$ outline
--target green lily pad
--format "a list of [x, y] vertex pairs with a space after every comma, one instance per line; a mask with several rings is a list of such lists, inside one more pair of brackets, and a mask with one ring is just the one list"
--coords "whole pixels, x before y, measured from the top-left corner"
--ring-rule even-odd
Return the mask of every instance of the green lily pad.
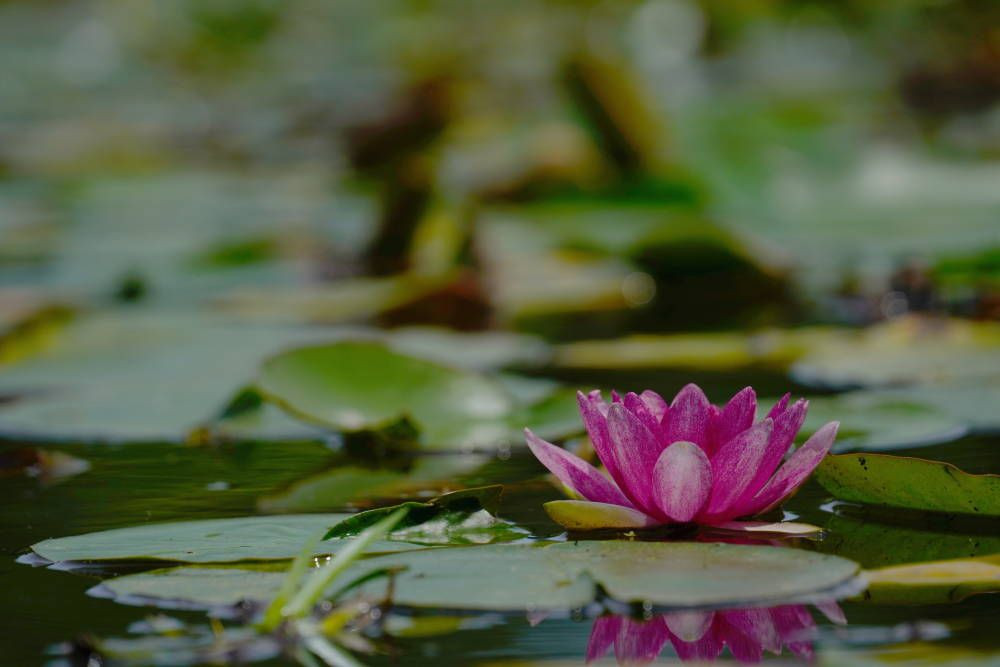
[[895, 665], [907, 665], [913, 667], [988, 667], [996, 664], [1000, 658], [1000, 651], [984, 646], [969, 646], [947, 642], [938, 642], [927, 640], [913, 640], [900, 643], [894, 642], [887, 645], [862, 650], [855, 647], [849, 649], [835, 648], [823, 648], [819, 654], [817, 664], [823, 667], [838, 667], [842, 665], [851, 665], [855, 667], [887, 667]]
[[908, 457], [900, 457], [882, 454], [845, 454], [826, 457], [813, 474], [818, 482], [838, 499], [862, 503], [911, 509], [994, 517], [1000, 515], [1000, 475], [975, 475], [967, 473], [948, 463]]
[[445, 286], [454, 279], [453, 275], [428, 276], [408, 274], [400, 274], [380, 278], [362, 277], [345, 279], [326, 284], [288, 287], [236, 287], [213, 300], [213, 305], [222, 312], [242, 320], [268, 322], [287, 322], [332, 323], [358, 321], [415, 301]]
[[[476, 366], [476, 348], [487, 349], [478, 363], [483, 367], [528, 359], [540, 353], [545, 346], [532, 337], [447, 334], [431, 330], [399, 330], [387, 334], [370, 329], [238, 322], [197, 312], [171, 314], [121, 311], [81, 319], [46, 335], [46, 345], [36, 345], [16, 362], [0, 367], [0, 395], [18, 398], [0, 404], [0, 436], [40, 441], [107, 442], [183, 442], [208, 437], [261, 440], [299, 440], [324, 438], [324, 429], [292, 417], [271, 403], [262, 403], [243, 390], [265, 357], [292, 346], [353, 338], [384, 339], [395, 349], [412, 349], [418, 354], [442, 356], [445, 348], [455, 349], [461, 362]], [[449, 425], [457, 438], [477, 438], [480, 443], [498, 439], [516, 440], [521, 424], [508, 423], [506, 411], [499, 419]], [[534, 409], [548, 411], [554, 400], [558, 410], [570, 404], [549, 382], [524, 379], [534, 385], [530, 400], [516, 405], [534, 420]], [[476, 375], [475, 386], [486, 387], [490, 396], [509, 403], [509, 391], [489, 380]], [[567, 435], [565, 410], [551, 419], [563, 419], [562, 435]], [[526, 354], [516, 358], [513, 347], [524, 346]]]
[[[0, 393], [21, 398], [0, 406], [0, 434], [12, 438], [53, 441], [98, 442], [183, 442], [193, 430], [211, 421], [237, 390], [251, 380], [257, 364], [267, 355], [288, 346], [328, 339], [336, 329], [236, 324], [201, 314], [171, 315], [142, 313], [102, 315], [80, 320], [55, 336], [52, 343], [34, 356], [0, 369]], [[257, 425], [271, 436], [279, 429], [286, 430], [283, 435], [296, 438], [317, 437], [318, 429], [272, 416]], [[255, 435], [246, 423], [241, 435]]]
[[913, 316], [899, 319], [835, 338], [813, 347], [809, 353], [794, 365], [793, 374], [800, 381], [821, 386], [845, 387], [860, 386], [885, 386], [915, 383], [967, 381], [991, 379], [1000, 374], [1000, 324], [993, 322], [974, 322], [962, 320], [940, 320]]
[[869, 585], [863, 596], [863, 600], [881, 604], [923, 605], [958, 602], [974, 594], [1000, 592], [1000, 554], [976, 558], [965, 558], [906, 564], [866, 571], [865, 575]]
[[528, 405], [519, 405], [502, 383], [482, 375], [405, 355], [376, 342], [341, 342], [328, 345], [296, 349], [269, 359], [262, 367], [258, 385], [263, 394], [292, 413], [312, 422], [344, 431], [380, 430], [405, 418], [417, 427], [420, 444], [425, 447], [443, 449], [507, 446], [521, 442], [521, 429], [528, 424], [536, 425], [543, 438], [567, 435], [582, 429], [571, 392], [556, 392]]
[[410, 469], [372, 468], [351, 465], [338, 467], [295, 482], [286, 488], [263, 497], [257, 503], [261, 511], [273, 513], [332, 511], [354, 504], [362, 504], [376, 499], [406, 497], [436, 489], [446, 490], [460, 485], [458, 478], [482, 465], [487, 459], [481, 455], [470, 454], [449, 456], [419, 457]]
[[343, 342], [296, 349], [268, 359], [261, 368], [258, 385], [266, 396], [291, 412], [317, 423], [346, 431], [376, 428], [408, 416], [427, 432], [428, 441], [434, 442], [434, 428], [442, 429], [442, 424], [496, 419], [510, 411], [513, 401], [501, 387], [483, 376], [397, 353], [378, 343], [364, 342]]
[[811, 398], [806, 421], [800, 435], [805, 438], [827, 423], [835, 420], [841, 423], [835, 448], [837, 452], [860, 450], [887, 450], [916, 447], [950, 441], [963, 437], [970, 429], [965, 421], [919, 399], [874, 390], [853, 392], [835, 396]]
[[952, 419], [965, 423], [972, 432], [990, 435], [1000, 433], [1000, 412], [995, 409], [1000, 403], [1000, 383], [994, 377], [987, 381], [968, 382], [958, 385], [953, 383], [915, 386], [905, 388], [885, 390], [881, 392], [884, 396], [907, 402], [923, 404], [930, 410], [949, 415]]
[[[345, 514], [315, 514], [311, 515], [289, 515], [278, 517], [252, 517], [152, 524], [45, 540], [30, 547], [36, 555], [53, 562], [89, 562], [134, 560], [169, 561], [192, 563], [217, 563], [290, 559], [297, 555], [308, 540], [350, 516]], [[398, 551], [415, 548], [412, 544], [399, 541], [381, 541], [374, 544], [371, 551]], [[316, 555], [331, 555], [346, 541], [332, 540], [318, 545]]]
[[611, 340], [582, 341], [563, 344], [556, 350], [554, 362], [559, 367], [586, 369], [637, 369], [660, 368], [693, 369], [723, 371], [756, 367], [784, 369], [807, 352], [810, 346], [838, 334], [838, 330], [823, 328], [804, 328], [791, 330], [771, 329], [748, 334], [731, 332], [684, 333], [658, 335], [637, 335]]
[[[657, 606], [677, 608], [751, 605], [805, 599], [827, 594], [853, 580], [858, 571], [856, 564], [846, 559], [794, 549], [724, 544], [668, 542], [597, 541], [456, 547], [380, 556], [357, 563], [343, 576], [349, 580], [383, 568], [405, 568], [394, 577], [393, 601], [403, 606], [491, 610], [559, 609], [580, 607], [597, 598], [599, 589], [621, 602], [649, 602]], [[282, 573], [249, 568], [219, 568], [181, 567], [115, 578], [101, 583], [101, 589], [119, 598], [157, 603], [179, 600], [201, 606], [228, 605], [247, 598], [266, 598], [280, 587]], [[387, 582], [377, 580], [364, 586], [374, 595], [384, 595]]]

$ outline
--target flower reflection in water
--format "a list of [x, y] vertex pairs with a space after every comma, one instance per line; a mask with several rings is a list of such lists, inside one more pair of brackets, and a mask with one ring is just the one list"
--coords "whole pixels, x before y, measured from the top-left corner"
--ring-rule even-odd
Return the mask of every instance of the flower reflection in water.
[[[734, 658], [745, 663], [761, 662], [766, 650], [778, 656], [784, 649], [805, 660], [811, 659], [816, 625], [811, 612], [805, 605], [786, 605], [767, 608], [752, 608], [735, 610], [675, 612], [655, 616], [648, 621], [619, 616], [605, 616], [595, 620], [587, 648], [587, 663], [605, 656], [612, 648], [620, 665], [640, 665], [654, 662], [669, 642], [682, 661], [712, 661], [721, 656], [727, 647]], [[817, 608], [833, 623], [843, 624], [847, 621], [838, 605], [833, 601], [816, 604]]]

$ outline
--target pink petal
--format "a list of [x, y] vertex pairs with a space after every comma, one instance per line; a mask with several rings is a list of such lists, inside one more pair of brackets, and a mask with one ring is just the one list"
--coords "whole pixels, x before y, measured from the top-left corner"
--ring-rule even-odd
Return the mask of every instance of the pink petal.
[[753, 479], [753, 473], [759, 465], [765, 454], [773, 426], [772, 420], [766, 419], [737, 435], [720, 448], [711, 460], [712, 476], [713, 481], [711, 498], [706, 511], [706, 519], [721, 520], [744, 515], [741, 507], [735, 505]]
[[834, 600], [826, 600], [828, 601], [817, 602], [814, 606], [823, 613], [826, 618], [831, 622], [837, 625], [846, 625], [847, 621], [846, 616], [838, 603]]
[[683, 611], [663, 614], [663, 619], [670, 631], [679, 639], [685, 642], [695, 642], [703, 638], [711, 627], [715, 613], [711, 611]]
[[644, 622], [637, 621], [627, 618], [622, 619], [622, 625], [615, 643], [615, 655], [621, 665], [648, 664], [656, 660], [664, 645], [670, 639], [670, 633], [661, 618], [657, 617], [652, 620]]
[[788, 403], [790, 399], [790, 393], [786, 393], [778, 400], [765, 417], [774, 419], [787, 408]]
[[720, 446], [726, 443], [741, 432], [751, 427], [755, 418], [757, 405], [756, 395], [752, 387], [746, 387], [731, 398], [712, 421], [711, 435], [710, 439], [712, 446], [710, 451], [714, 451]]
[[586, 663], [602, 658], [610, 650], [616, 639], [621, 628], [622, 620], [619, 616], [605, 616], [595, 619], [592, 627], [586, 651]]
[[800, 400], [789, 408], [778, 415], [774, 420], [774, 426], [764, 456], [756, 470], [752, 480], [740, 498], [736, 501], [737, 505], [748, 504], [771, 477], [787, 453], [804, 421], [808, 407], [808, 401]]
[[807, 608], [803, 605], [785, 605], [771, 609], [771, 615], [782, 642], [798, 655], [811, 654], [812, 650], [810, 643], [815, 635], [815, 622]]
[[727, 623], [738, 630], [750, 640], [759, 645], [764, 649], [776, 653], [780, 653], [782, 642], [769, 610], [761, 608], [749, 608], [744, 610], [721, 612]]
[[618, 479], [619, 475], [613, 453], [614, 446], [609, 435], [606, 421], [608, 406], [601, 397], [600, 391], [595, 390], [586, 395], [581, 392], [577, 393], [578, 404], [585, 427], [598, 457], [613, 479]]
[[685, 641], [677, 637], [672, 637], [671, 642], [680, 660], [685, 662], [692, 661], [714, 661], [721, 653], [724, 647], [718, 635], [718, 621], [716, 621], [708, 631], [697, 641]]
[[641, 398], [633, 392], [629, 392], [624, 397], [623, 404], [635, 417], [639, 419], [654, 436], [658, 438], [661, 436], [661, 430], [660, 423]]
[[639, 395], [658, 422], [662, 423], [667, 414], [669, 407], [666, 401], [657, 393], [651, 390], [645, 390]]
[[811, 660], [813, 656], [812, 641], [815, 636], [815, 622], [809, 610], [803, 605], [785, 605], [771, 609], [771, 614], [782, 641], [793, 654], [805, 660]]
[[656, 461], [652, 475], [654, 482], [654, 498], [658, 507], [668, 517], [678, 522], [690, 522], [701, 510], [707, 501], [712, 489], [712, 468], [707, 456], [701, 448], [690, 442], [678, 441], [665, 448]]
[[784, 464], [753, 499], [749, 508], [752, 513], [760, 513], [775, 507], [797, 490], [819, 464], [832, 446], [839, 426], [839, 422], [830, 422], [823, 426], [804, 443]]
[[746, 635], [738, 628], [724, 622], [720, 624], [720, 635], [728, 646], [732, 655], [740, 662], [747, 663], [760, 663], [763, 653], [763, 647], [754, 637]]
[[661, 449], [658, 441], [644, 424], [621, 404], [613, 404], [609, 409], [607, 421], [608, 430], [613, 444], [611, 452], [619, 476], [615, 478], [622, 492], [634, 503], [637, 508], [651, 514], [657, 514], [652, 481], [652, 470], [659, 456]]
[[706, 447], [709, 427], [711, 418], [711, 405], [703, 392], [697, 385], [688, 384], [678, 393], [671, 404], [665, 430], [665, 442], [669, 444], [678, 441], [686, 441], [693, 442], [704, 448]]
[[813, 662], [814, 652], [813, 645], [809, 642], [791, 642], [787, 644], [787, 648], [796, 656], [803, 661], [809, 663]]
[[587, 500], [631, 507], [630, 503], [614, 483], [585, 461], [571, 453], [539, 438], [529, 429], [525, 429], [525, 435], [528, 446], [539, 461], [564, 484]]

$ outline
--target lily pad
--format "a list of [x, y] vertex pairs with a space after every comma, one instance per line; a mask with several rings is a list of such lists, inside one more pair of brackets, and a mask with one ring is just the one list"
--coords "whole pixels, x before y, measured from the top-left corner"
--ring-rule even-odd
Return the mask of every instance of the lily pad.
[[[45, 540], [30, 547], [36, 555], [51, 562], [110, 562], [130, 560], [167, 561], [193, 563], [217, 563], [290, 559], [297, 555], [308, 540], [350, 516], [345, 514], [315, 514], [274, 517], [252, 517], [153, 524]], [[371, 551], [398, 551], [415, 548], [412, 544], [396, 541], [381, 541], [374, 544]], [[331, 540], [318, 545], [316, 555], [334, 554], [345, 541]]]
[[834, 419], [841, 423], [835, 448], [838, 452], [862, 450], [881, 451], [930, 445], [955, 440], [967, 434], [969, 429], [966, 421], [917, 398], [873, 390], [846, 393], [842, 395], [810, 399], [809, 411], [801, 433], [803, 438]]
[[[287, 346], [325, 340], [336, 333], [334, 329], [236, 324], [201, 314], [168, 315], [143, 313], [101, 315], [82, 320], [61, 331], [51, 344], [34, 356], [0, 370], [0, 394], [19, 398], [0, 406], [0, 434], [10, 438], [52, 441], [98, 442], [183, 442], [193, 430], [212, 420], [237, 390], [251, 380], [257, 364], [267, 355]], [[286, 421], [276, 425], [272, 419], [267, 430], [273, 433], [273, 427], [289, 428], [286, 434], [304, 438], [317, 436], [318, 429]], [[242, 435], [252, 435], [252, 429], [244, 429]]]
[[359, 321], [415, 301], [449, 284], [455, 277], [451, 274], [429, 276], [404, 273], [385, 277], [361, 277], [344, 279], [327, 284], [289, 287], [241, 287], [228, 291], [213, 300], [213, 305], [221, 311], [242, 320], [268, 322], [338, 323]]
[[864, 600], [882, 604], [898, 604], [921, 605], [958, 602], [973, 594], [1000, 591], [1000, 555], [915, 563], [870, 570], [864, 574], [870, 585], [864, 595]]
[[927, 406], [926, 410], [946, 414], [955, 420], [963, 423], [974, 433], [991, 435], [1000, 433], [1000, 411], [996, 410], [996, 406], [1000, 405], [1000, 383], [995, 377], [983, 382], [967, 382], [959, 385], [953, 383], [915, 386], [881, 391], [882, 395], [888, 398]]
[[900, 457], [882, 454], [845, 454], [826, 457], [814, 473], [816, 480], [833, 495], [843, 500], [883, 506], [991, 517], [1000, 516], [1000, 475], [975, 475], [967, 473], [948, 463], [909, 457]]
[[263, 497], [257, 503], [261, 511], [274, 513], [331, 511], [377, 499], [404, 497], [431, 490], [454, 488], [460, 484], [457, 480], [460, 476], [482, 465], [487, 459], [481, 455], [470, 454], [441, 457], [420, 457], [411, 468], [404, 470], [389, 468], [370, 468], [353, 465], [338, 467], [295, 482], [285, 489]]
[[262, 367], [258, 383], [263, 394], [292, 413], [312, 422], [344, 431], [379, 430], [406, 418], [418, 428], [420, 444], [426, 448], [461, 449], [514, 444], [521, 441], [520, 428], [536, 419], [545, 422], [540, 429], [553, 437], [581, 430], [580, 422], [575, 416], [575, 401], [569, 392], [558, 392], [529, 405], [519, 405], [500, 382], [479, 374], [405, 355], [376, 342], [340, 342], [334, 344], [296, 349], [269, 359]]
[[974, 322], [962, 320], [942, 320], [913, 316], [895, 320], [829, 340], [813, 347], [808, 355], [798, 361], [793, 368], [793, 374], [799, 381], [825, 387], [886, 386], [915, 383], [967, 381], [993, 378], [1000, 374], [1000, 324], [993, 322]]
[[[196, 312], [171, 314], [121, 311], [81, 319], [46, 335], [45, 345], [36, 345], [24, 358], [0, 368], [0, 395], [10, 399], [0, 406], [0, 436], [37, 441], [105, 442], [184, 442], [210, 436], [226, 439], [284, 440], [324, 439], [324, 429], [291, 417], [271, 403], [241, 405], [239, 410], [228, 410], [266, 357], [289, 347], [352, 338], [383, 339], [395, 349], [413, 349], [417, 353], [441, 356], [447, 346], [457, 351], [459, 361], [474, 365], [477, 347], [488, 348], [479, 365], [485, 366], [533, 357], [545, 347], [532, 337], [447, 334], [425, 329], [386, 333], [359, 327], [331, 327], [240, 322]], [[513, 441], [526, 423], [508, 424], [506, 411], [498, 421], [451, 424], [455, 437], [478, 437], [481, 443], [496, 438]], [[544, 410], [560, 397], [551, 383], [525, 378], [536, 386], [531, 401], [516, 404], [518, 411]], [[476, 375], [475, 385], [488, 387], [489, 396], [512, 402], [507, 389]], [[562, 433], [548, 435], [567, 435], [565, 417], [572, 401], [564, 395], [556, 407], [562, 410]], [[526, 355], [514, 357], [517, 346], [524, 346]]]
[[[402, 606], [489, 610], [562, 609], [580, 607], [598, 598], [600, 590], [620, 602], [649, 602], [658, 607], [679, 608], [762, 605], [781, 601], [804, 600], [829, 594], [853, 580], [859, 569], [846, 559], [794, 549], [724, 544], [659, 542], [597, 541], [456, 547], [380, 556], [358, 563], [344, 575], [347, 580], [384, 568], [404, 568], [393, 580], [393, 601]], [[280, 585], [283, 574], [251, 568], [219, 568], [181, 567], [115, 578], [101, 583], [101, 590], [128, 601], [142, 600], [153, 603], [179, 600], [204, 606], [230, 605], [246, 598], [268, 598]], [[386, 589], [385, 580], [366, 584], [371, 593], [382, 596]]]
[[789, 330], [772, 329], [748, 334], [728, 332], [684, 333], [660, 335], [636, 335], [618, 339], [572, 342], [561, 345], [556, 351], [555, 364], [567, 368], [590, 369], [630, 369], [667, 368], [726, 371], [751, 367], [785, 368], [806, 353], [811, 345], [837, 334], [838, 329], [804, 328]]
[[290, 411], [312, 421], [341, 430], [352, 431], [382, 426], [407, 416], [432, 433], [434, 428], [447, 423], [492, 419], [503, 415], [511, 409], [512, 401], [503, 389], [483, 376], [397, 353], [380, 344], [367, 342], [342, 342], [328, 345], [300, 348], [272, 357], [263, 364], [258, 384], [265, 395]]

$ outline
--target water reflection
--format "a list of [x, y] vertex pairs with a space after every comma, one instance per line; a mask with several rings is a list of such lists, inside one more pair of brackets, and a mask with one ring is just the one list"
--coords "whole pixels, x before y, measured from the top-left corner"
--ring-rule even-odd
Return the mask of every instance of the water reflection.
[[[669, 642], [681, 661], [712, 661], [722, 656], [727, 648], [732, 656], [741, 662], [756, 663], [761, 661], [766, 651], [778, 655], [786, 650], [804, 660], [812, 659], [816, 625], [811, 609], [804, 605], [785, 605], [768, 608], [752, 608], [731, 610], [676, 612], [657, 615], [648, 620], [639, 620], [622, 616], [604, 616], [595, 620], [588, 643], [586, 657], [588, 663], [603, 657], [612, 650], [620, 665], [648, 664], [656, 660]], [[815, 605], [832, 623], [845, 624], [846, 620], [839, 606], [831, 601]]]

